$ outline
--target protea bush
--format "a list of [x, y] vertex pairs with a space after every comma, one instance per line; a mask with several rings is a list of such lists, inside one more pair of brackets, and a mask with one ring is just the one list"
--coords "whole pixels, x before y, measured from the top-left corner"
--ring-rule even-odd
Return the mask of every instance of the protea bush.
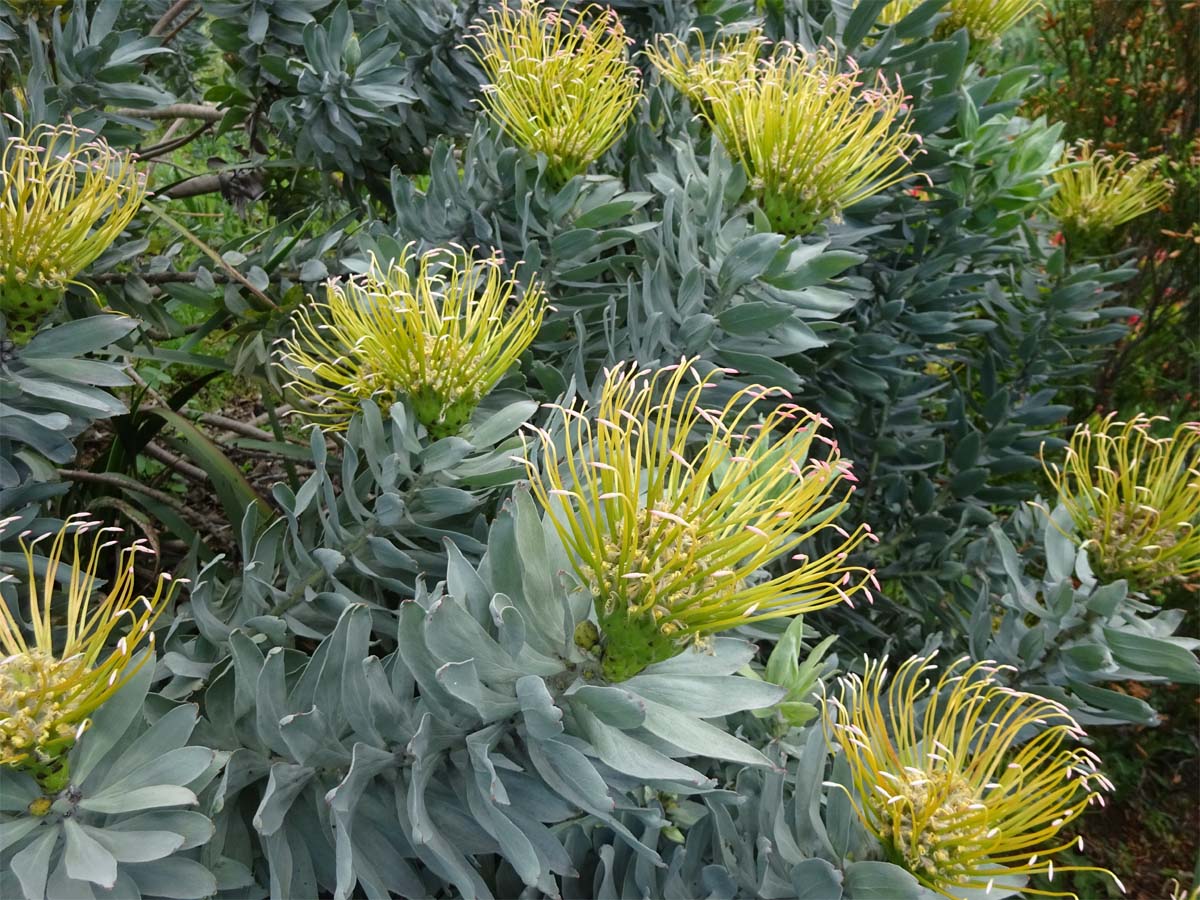
[[[1063, 427], [1080, 388], [1136, 311], [1116, 304], [1133, 254], [1076, 253], [1056, 204], [1086, 207], [1078, 228], [1098, 228], [1162, 195], [1146, 164], [1062, 161], [1063, 125], [1028, 115], [1028, 42], [997, 40], [1030, 1], [119, 0], [0, 4], [0, 898], [647, 898], [953, 900], [1115, 892], [1106, 869], [1139, 879], [1129, 886], [1160, 897], [1162, 878], [1125, 872], [1097, 839], [1101, 802], [1124, 803], [1087, 744], [1115, 724], [1171, 728], [1200, 673], [1175, 600], [1197, 584], [1198, 426], [1116, 420], [1079, 432], [1064, 458]], [[1125, 731], [1104, 740], [1106, 773], [1130, 785]], [[1163, 163], [1187, 195], [1187, 169]]]

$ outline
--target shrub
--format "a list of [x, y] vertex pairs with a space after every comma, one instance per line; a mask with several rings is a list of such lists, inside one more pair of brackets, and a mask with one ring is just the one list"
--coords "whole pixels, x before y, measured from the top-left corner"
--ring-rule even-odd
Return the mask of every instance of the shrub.
[[[1136, 311], [1113, 303], [1136, 269], [1119, 255], [1083, 255], [1048, 215], [1064, 150], [1061, 124], [1021, 115], [1032, 72], [991, 66], [989, 34], [953, 18], [965, 5], [930, 0], [900, 14], [883, 3], [614, 3], [614, 8], [438, 0], [200, 0], [138, 4], [77, 0], [56, 10], [0, 5], [0, 102], [19, 134], [89, 133], [145, 196], [135, 217], [115, 196], [87, 217], [85, 247], [27, 339], [0, 344], [0, 551], [6, 736], [34, 709], [45, 728], [0, 767], [0, 892], [5, 896], [700, 896], [866, 900], [1041, 890], [1040, 874], [1093, 868], [1070, 855], [1074, 814], [1104, 783], [1096, 760], [1066, 741], [1115, 723], [1154, 724], [1156, 711], [1113, 681], [1200, 683], [1182, 612], [1151, 602], [1147, 583], [1125, 582], [1071, 521], [1072, 487], [1037, 512], [1045, 471], [1065, 448], [1071, 400]], [[80, 511], [158, 551], [61, 564]], [[5, 180], [0, 233], [36, 207], [34, 182]], [[906, 660], [887, 712], [870, 713], [886, 656]], [[63, 168], [47, 210], [107, 180]], [[961, 663], [919, 697], [909, 693], [933, 652]], [[168, 570], [188, 586], [135, 604], [130, 590]]]

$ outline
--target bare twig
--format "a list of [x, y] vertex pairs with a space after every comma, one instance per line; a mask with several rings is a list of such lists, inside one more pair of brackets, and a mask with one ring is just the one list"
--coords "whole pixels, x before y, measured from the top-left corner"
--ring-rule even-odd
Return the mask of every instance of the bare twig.
[[199, 513], [190, 509], [178, 498], [159, 490], [149, 487], [134, 479], [118, 473], [104, 472], [95, 472], [71, 469], [59, 469], [58, 472], [61, 477], [70, 481], [97, 484], [128, 490], [141, 494], [169, 506], [180, 514], [202, 519]]
[[143, 452], [148, 456], [161, 462], [191, 480], [202, 483], [206, 483], [210, 480], [208, 474], [202, 469], [189, 463], [156, 444], [152, 442], [145, 445]]
[[157, 36], [163, 34], [169, 29], [176, 18], [194, 2], [194, 0], [176, 0], [166, 11], [162, 16], [152, 27], [150, 31], [150, 36]]
[[177, 26], [163, 38], [163, 45], [169, 44], [182, 30], [200, 15], [201, 10], [197, 9], [188, 16]]
[[211, 123], [205, 123], [194, 131], [183, 137], [161, 142], [145, 149], [135, 154], [139, 160], [145, 160], [164, 155], [182, 147], [204, 134], [213, 127]]
[[238, 420], [214, 413], [203, 413], [198, 416], [191, 416], [201, 423], [236, 433], [255, 440], [266, 441], [275, 441], [275, 435]]
[[113, 110], [114, 115], [153, 120], [174, 119], [194, 119], [212, 123], [220, 122], [225, 113], [216, 106], [206, 104], [178, 103], [166, 106], [145, 109], [123, 108]]

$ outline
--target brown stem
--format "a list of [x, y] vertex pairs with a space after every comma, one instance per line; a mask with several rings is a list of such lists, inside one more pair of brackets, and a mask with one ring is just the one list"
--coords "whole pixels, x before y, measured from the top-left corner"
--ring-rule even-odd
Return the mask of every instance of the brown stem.
[[189, 463], [152, 442], [146, 444], [143, 451], [146, 455], [163, 463], [185, 477], [193, 481], [204, 483], [209, 481], [208, 475], [204, 470]]
[[166, 11], [162, 16], [152, 27], [150, 31], [150, 36], [157, 36], [165, 33], [177, 17], [192, 4], [195, 0], [176, 0]]
[[111, 111], [113, 115], [153, 120], [172, 119], [193, 119], [213, 123], [219, 122], [224, 117], [224, 112], [215, 106], [205, 104], [183, 103], [178, 103], [166, 106], [144, 109], [122, 108]]
[[169, 44], [182, 30], [199, 16], [201, 11], [197, 9], [186, 18], [173, 30], [163, 38], [163, 45]]
[[164, 155], [182, 147], [203, 135], [212, 127], [211, 123], [206, 123], [182, 138], [161, 142], [136, 153], [136, 157], [140, 160], [145, 160]]
[[222, 415], [211, 413], [204, 413], [192, 418], [197, 418], [199, 422], [233, 432], [255, 440], [266, 441], [275, 441], [275, 435], [243, 422]]

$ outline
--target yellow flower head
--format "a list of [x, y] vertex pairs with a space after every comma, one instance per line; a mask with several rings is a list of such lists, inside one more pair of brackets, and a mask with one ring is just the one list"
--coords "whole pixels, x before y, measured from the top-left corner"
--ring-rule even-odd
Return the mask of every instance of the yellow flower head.
[[[950, 0], [944, 10], [949, 14], [938, 28], [937, 35], [942, 38], [962, 28], [967, 29], [971, 41], [979, 45], [989, 45], [995, 42], [1025, 16], [1041, 5], [1042, 0]], [[886, 26], [898, 24], [926, 0], [891, 0], [880, 13], [879, 23]]]
[[[1106, 871], [1087, 867], [1055, 866], [1053, 856], [1077, 843], [1056, 837], [1111, 785], [1096, 771], [1097, 758], [1087, 749], [1068, 744], [1085, 735], [1066, 709], [1053, 700], [1007, 688], [995, 678], [1001, 667], [962, 659], [946, 667], [936, 682], [928, 674], [937, 670], [930, 657], [914, 657], [901, 665], [890, 682], [885, 660], [867, 662], [864, 674], [841, 679], [841, 697], [824, 699], [823, 724], [827, 740], [843, 749], [853, 780], [851, 799], [865, 828], [880, 841], [889, 860], [908, 869], [925, 886], [949, 898], [962, 897], [965, 891], [1012, 885], [1033, 874], [1054, 876], [1055, 871]], [[1072, 897], [1069, 893], [1024, 888], [1025, 893]]]
[[[562, 453], [549, 433], [541, 432], [543, 468], [528, 465], [533, 489], [571, 553], [578, 577], [592, 593], [601, 633], [602, 670], [610, 680], [620, 681], [706, 637], [745, 623], [808, 612], [847, 600], [874, 578], [872, 571], [846, 563], [848, 555], [871, 531], [861, 524], [851, 535], [833, 522], [847, 500], [831, 499], [842, 480], [856, 480], [834, 441], [819, 433], [826, 421], [784, 401], [786, 390], [754, 386], [737, 391], [722, 408], [708, 408], [704, 395], [718, 388], [713, 373], [702, 377], [690, 360], [654, 372], [627, 365], [608, 370], [594, 417], [584, 408], [561, 409], [565, 435]], [[816, 559], [796, 552], [801, 544], [825, 530], [838, 534], [836, 547]], [[789, 560], [784, 574], [766, 579], [759, 570], [780, 556]], [[815, 440], [828, 446], [827, 460], [809, 457]]]
[[103, 140], [66, 124], [36, 127], [28, 136], [19, 134], [6, 140], [0, 159], [0, 305], [11, 331], [21, 336], [29, 333], [41, 318], [57, 304], [67, 286], [116, 239], [136, 214], [145, 195], [144, 181], [129, 155], [115, 151]]
[[[708, 111], [711, 99], [716, 95], [721, 86], [748, 83], [756, 78], [759, 57], [768, 43], [760, 30], [755, 29], [743, 35], [724, 38], [710, 51], [701, 32], [694, 31], [700, 46], [695, 54], [688, 48], [686, 40], [676, 35], [661, 35], [656, 44], [647, 46], [645, 53], [667, 82], [687, 97], [698, 110]], [[726, 146], [731, 147], [739, 145], [736, 137], [718, 132], [717, 137]], [[744, 123], [728, 122], [744, 131]]]
[[1080, 424], [1072, 436], [1062, 466], [1042, 460], [1048, 476], [1080, 534], [1085, 537], [1094, 569], [1103, 579], [1124, 578], [1145, 589], [1170, 579], [1192, 579], [1200, 569], [1200, 422], [1183, 422], [1170, 437], [1155, 438], [1150, 432], [1154, 422], [1167, 419], [1139, 414], [1128, 421], [1118, 421], [1112, 412], [1095, 427]]
[[[116, 567], [102, 593], [95, 582], [104, 550], [117, 544], [114, 536], [120, 529], [102, 526], [81, 516], [72, 516], [56, 535], [44, 535], [32, 541], [20, 538], [28, 570], [28, 635], [13, 610], [0, 600], [0, 719], [0, 765], [24, 768], [39, 774], [53, 773], [86, 726], [92, 713], [131, 679], [150, 654], [135, 662], [135, 651], [144, 636], [152, 648], [155, 637], [148, 630], [170, 600], [175, 584], [167, 574], [160, 577], [152, 598], [134, 594], [135, 554], [150, 551], [139, 542], [118, 551]], [[51, 539], [44, 578], [39, 586], [32, 551], [41, 540]], [[64, 600], [55, 601], [56, 586], [61, 582], [67, 590]], [[62, 558], [70, 536], [73, 553], [69, 563]], [[114, 631], [124, 632], [111, 649], [106, 646]], [[89, 533], [93, 535], [86, 551], [80, 538]]]
[[400, 394], [407, 397], [419, 421], [437, 438], [459, 432], [483, 397], [493, 388], [537, 335], [546, 305], [540, 286], [533, 284], [520, 293], [515, 278], [504, 278], [499, 254], [478, 261], [464, 248], [431, 250], [414, 259], [408, 246], [386, 272], [373, 260], [371, 271], [360, 280], [328, 281], [325, 301], [299, 312], [294, 336], [281, 341], [280, 358], [295, 376], [291, 384], [314, 399], [317, 409], [306, 416], [335, 430], [345, 428], [362, 400], [370, 397], [388, 407]]
[[1065, 151], [1061, 165], [1051, 176], [1059, 188], [1048, 202], [1049, 211], [1069, 229], [1080, 232], [1105, 233], [1124, 223], [1156, 209], [1170, 198], [1175, 185], [1161, 173], [1161, 157], [1139, 161], [1130, 153], [1120, 153], [1114, 156], [1101, 151], [1094, 151], [1090, 141], [1082, 141]]
[[782, 44], [773, 57], [759, 61], [746, 76], [743, 71], [747, 60], [732, 52], [729, 67], [710, 66], [711, 77], [705, 86], [709, 95], [703, 109], [715, 134], [732, 156], [742, 163], [773, 227], [784, 234], [804, 234], [829, 217], [837, 220], [844, 209], [907, 177], [906, 152], [920, 138], [904, 127], [908, 113], [903, 87], [889, 85], [881, 75], [873, 87], [864, 87], [852, 62], [848, 71], [841, 71], [837, 57], [823, 49], [813, 53]]
[[484, 86], [483, 106], [514, 142], [534, 153], [544, 153], [550, 162], [550, 176], [561, 183], [586, 170], [620, 136], [641, 95], [639, 72], [627, 59], [628, 39], [618, 15], [610, 8], [589, 5], [570, 23], [558, 11], [544, 8], [538, 0], [525, 0], [515, 9], [503, 4], [492, 11], [490, 20], [477, 25], [475, 52], [490, 82]]

